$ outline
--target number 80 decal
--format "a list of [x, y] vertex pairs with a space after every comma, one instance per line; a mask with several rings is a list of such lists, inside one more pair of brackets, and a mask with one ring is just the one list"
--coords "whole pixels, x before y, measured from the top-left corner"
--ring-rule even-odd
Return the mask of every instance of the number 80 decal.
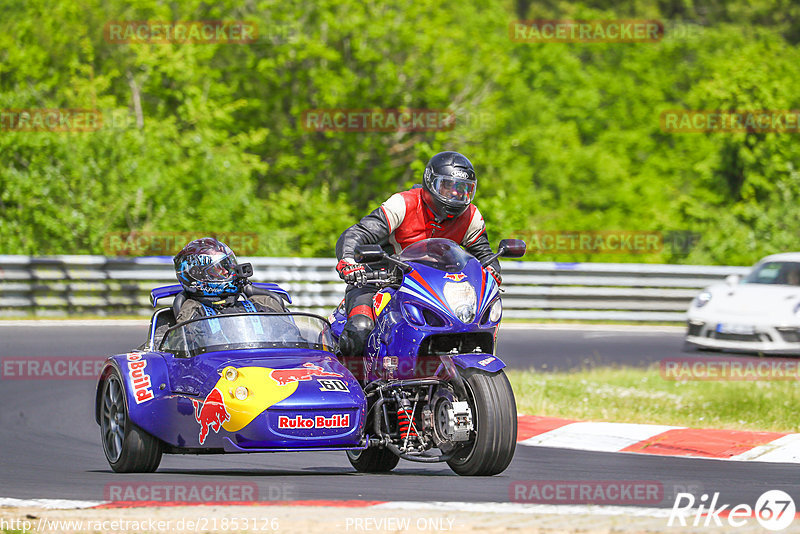
[[317, 381], [319, 382], [321, 391], [332, 391], [349, 392], [349, 389], [347, 385], [343, 380], [333, 379], [322, 379]]

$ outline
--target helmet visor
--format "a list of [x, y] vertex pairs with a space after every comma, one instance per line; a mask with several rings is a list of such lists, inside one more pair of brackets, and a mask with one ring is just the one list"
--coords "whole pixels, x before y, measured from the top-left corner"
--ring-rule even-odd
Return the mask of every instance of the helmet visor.
[[217, 258], [211, 264], [197, 266], [195, 272], [191, 273], [195, 279], [207, 282], [222, 282], [229, 281], [235, 278], [236, 274], [235, 267], [237, 263], [234, 255], [230, 254]]
[[455, 178], [449, 176], [433, 175], [433, 189], [440, 197], [443, 201], [464, 204], [469, 204], [474, 198], [476, 182], [474, 181]]

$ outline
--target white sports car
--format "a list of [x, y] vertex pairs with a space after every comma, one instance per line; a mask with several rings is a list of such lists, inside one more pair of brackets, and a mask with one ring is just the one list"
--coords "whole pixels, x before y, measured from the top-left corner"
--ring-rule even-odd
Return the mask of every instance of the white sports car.
[[783, 354], [800, 354], [800, 253], [782, 253], [766, 257], [756, 264], [746, 277], [741, 278], [737, 275], [729, 275], [725, 281], [708, 287], [694, 298], [688, 312], [688, 327], [686, 341], [690, 347]]

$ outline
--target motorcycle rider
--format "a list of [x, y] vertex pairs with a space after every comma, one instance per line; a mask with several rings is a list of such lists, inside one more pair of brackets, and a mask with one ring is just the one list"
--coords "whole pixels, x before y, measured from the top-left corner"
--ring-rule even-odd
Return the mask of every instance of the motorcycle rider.
[[[358, 357], [363, 355], [366, 340], [374, 325], [373, 298], [379, 288], [363, 284], [366, 277], [366, 265], [354, 262], [355, 247], [362, 244], [381, 244], [390, 254], [398, 253], [408, 246], [421, 240], [434, 237], [450, 239], [460, 244], [480, 261], [493, 254], [486, 232], [485, 223], [478, 209], [472, 202], [476, 190], [477, 180], [472, 163], [462, 154], [450, 150], [433, 155], [425, 167], [422, 185], [393, 195], [379, 207], [342, 233], [336, 244], [337, 264], [336, 269], [340, 276], [348, 285], [345, 295], [345, 306], [348, 319], [339, 340], [340, 354], [345, 357]], [[500, 285], [501, 281], [499, 262], [495, 261], [485, 268]]]
[[205, 237], [189, 242], [173, 259], [177, 278], [183, 288], [183, 292], [176, 296], [173, 306], [177, 323], [200, 317], [227, 313], [282, 312], [288, 311], [280, 294], [252, 286], [248, 279], [252, 272], [252, 267], [248, 264], [239, 264], [233, 251], [225, 244], [212, 237]]

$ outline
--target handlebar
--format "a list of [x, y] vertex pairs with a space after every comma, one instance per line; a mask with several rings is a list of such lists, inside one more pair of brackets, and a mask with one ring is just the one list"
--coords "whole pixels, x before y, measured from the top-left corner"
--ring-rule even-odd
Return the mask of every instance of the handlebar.
[[391, 271], [383, 268], [378, 270], [369, 271], [365, 273], [365, 278], [364, 285], [378, 285], [387, 286], [401, 283], [402, 277], [397, 275], [396, 270], [392, 269]]

